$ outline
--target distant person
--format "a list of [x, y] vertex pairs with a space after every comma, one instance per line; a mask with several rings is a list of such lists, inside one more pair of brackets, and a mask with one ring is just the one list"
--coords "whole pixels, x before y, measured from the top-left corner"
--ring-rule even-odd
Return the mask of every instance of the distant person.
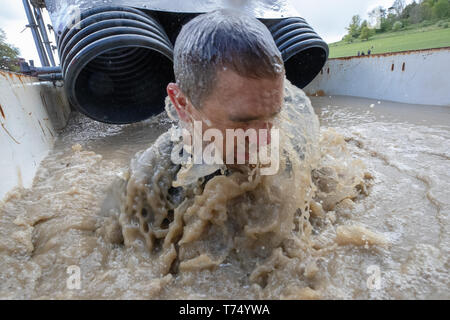
[[371, 54], [371, 50], [369, 49], [367, 53], [369, 56]]
[[360, 51], [358, 51], [357, 56], [360, 56], [361, 55]]
[[363, 56], [365, 56], [365, 54], [363, 50], [361, 54]]

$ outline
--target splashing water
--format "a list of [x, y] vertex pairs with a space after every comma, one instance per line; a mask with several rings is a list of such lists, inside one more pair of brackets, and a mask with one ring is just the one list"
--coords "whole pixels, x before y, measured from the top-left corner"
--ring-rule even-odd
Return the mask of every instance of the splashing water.
[[[172, 124], [165, 114], [142, 123], [124, 126], [112, 126], [94, 122], [78, 114], [74, 115], [50, 154], [41, 164], [31, 189], [17, 189], [10, 193], [0, 207], [0, 298], [138, 298], [142, 299], [231, 298], [307, 299], [324, 298], [448, 298], [448, 214], [450, 206], [445, 192], [449, 184], [449, 120], [437, 126], [402, 122], [380, 110], [385, 103], [372, 109], [366, 101], [360, 102], [366, 109], [348, 106], [357, 100], [331, 100], [343, 103], [347, 107], [331, 107], [329, 98], [313, 100], [323, 126], [319, 131], [319, 122], [309, 100], [302, 91], [287, 83], [284, 109], [280, 118], [283, 151], [280, 172], [273, 176], [260, 176], [257, 171], [243, 168], [202, 180], [185, 188], [170, 188], [178, 168], [170, 162], [170, 133], [165, 133]], [[68, 266], [80, 267], [80, 289], [68, 289]], [[379, 286], [369, 284], [373, 265], [380, 271]]]

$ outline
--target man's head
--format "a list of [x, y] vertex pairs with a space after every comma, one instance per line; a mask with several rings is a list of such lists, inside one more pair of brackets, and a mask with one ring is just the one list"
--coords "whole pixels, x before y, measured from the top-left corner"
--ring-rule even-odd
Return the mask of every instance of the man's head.
[[255, 129], [270, 128], [273, 117], [282, 109], [284, 88], [284, 67], [281, 55], [268, 29], [258, 19], [230, 10], [218, 10], [196, 17], [183, 27], [176, 41], [174, 51], [174, 67], [176, 82], [168, 85], [167, 91], [178, 113], [180, 120], [189, 123], [195, 120], [206, 122], [209, 127], [213, 127], [225, 132], [225, 129]]

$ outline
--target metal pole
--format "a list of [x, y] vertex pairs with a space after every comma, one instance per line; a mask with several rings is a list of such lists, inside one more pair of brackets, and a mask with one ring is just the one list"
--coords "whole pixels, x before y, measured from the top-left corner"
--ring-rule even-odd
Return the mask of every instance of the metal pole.
[[47, 67], [35, 68], [36, 73], [39, 74], [46, 74], [57, 73], [61, 73], [61, 67], [57, 66], [53, 66], [51, 67]]
[[38, 54], [40, 58], [42, 66], [49, 66], [49, 62], [45, 52], [45, 50], [39, 33], [38, 26], [37, 26], [29, 3], [28, 0], [23, 0], [23, 3], [25, 11], [29, 24], [29, 26], [32, 32]]
[[63, 75], [60, 73], [55, 73], [53, 74], [44, 74], [38, 75], [38, 79], [41, 81], [52, 81], [63, 80]]
[[40, 8], [34, 8], [34, 10], [37, 21], [43, 41], [43, 43], [45, 46], [47, 53], [49, 59], [52, 66], [55, 66], [55, 62], [52, 51], [51, 44], [48, 37], [44, 22], [42, 15], [42, 12]]

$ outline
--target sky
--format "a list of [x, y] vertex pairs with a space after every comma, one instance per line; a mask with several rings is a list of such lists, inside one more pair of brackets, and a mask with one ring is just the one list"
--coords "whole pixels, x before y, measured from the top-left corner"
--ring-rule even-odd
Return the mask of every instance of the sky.
[[[294, 5], [301, 17], [305, 18], [314, 29], [323, 39], [329, 43], [339, 41], [346, 33], [346, 29], [353, 15], [358, 14], [363, 18], [367, 18], [367, 12], [380, 5], [386, 7], [390, 7], [395, 0], [291, 0], [290, 2]], [[27, 60], [34, 60], [36, 66], [40, 66], [39, 59], [35, 48], [34, 41], [30, 29], [24, 30], [27, 23], [26, 17], [21, 0], [0, 0], [0, 27], [7, 33], [7, 42], [14, 45], [20, 49], [21, 56]], [[54, 34], [49, 34], [51, 41], [54, 41]], [[47, 15], [46, 23], [50, 22]], [[412, 0], [407, 0], [406, 3], [412, 2]]]

